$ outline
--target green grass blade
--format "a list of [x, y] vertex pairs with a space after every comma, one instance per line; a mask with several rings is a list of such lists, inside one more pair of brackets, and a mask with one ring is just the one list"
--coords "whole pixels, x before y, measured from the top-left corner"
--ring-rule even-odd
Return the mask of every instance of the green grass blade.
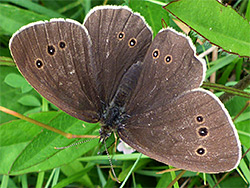
[[[229, 55], [224, 57], [223, 57], [217, 60], [210, 64], [211, 68], [206, 71], [206, 74], [205, 79], [206, 79], [214, 72], [227, 65], [238, 59], [239, 59], [239, 57], [235, 55]], [[212, 65], [214, 66], [211, 66]]]
[[25, 174], [21, 176], [21, 178], [22, 188], [28, 188], [27, 174]]
[[248, 166], [244, 160], [241, 160], [239, 166], [240, 170], [241, 168], [242, 175], [245, 177], [243, 178], [246, 183], [249, 184], [250, 184], [250, 171]]
[[93, 168], [94, 164], [90, 164], [90, 165], [87, 166], [89, 167], [83, 168], [85, 169], [69, 177], [64, 179], [58, 183], [58, 184], [53, 187], [54, 188], [60, 188], [65, 187], [71, 183], [76, 181], [81, 177], [85, 175], [87, 173]]
[[57, 183], [59, 178], [60, 172], [60, 168], [56, 168], [55, 171], [53, 178], [52, 185], [53, 188]]
[[36, 184], [36, 188], [42, 188], [44, 179], [45, 172], [43, 171], [44, 172], [39, 172], [38, 175]]
[[123, 188], [129, 177], [133, 171], [140, 159], [141, 159], [142, 155], [141, 153], [140, 153], [137, 159], [132, 167], [126, 177], [122, 183], [123, 184], [119, 187], [122, 188]]
[[103, 188], [105, 186], [107, 182], [99, 166], [97, 166], [97, 171], [100, 181], [102, 185]]
[[47, 9], [47, 8], [36, 3], [31, 2], [33, 1], [23, 0], [9, 0], [9, 2], [10, 2], [17, 5], [21, 6], [33, 11], [41, 14], [46, 15], [49, 17], [53, 18], [54, 17], [60, 17], [64, 18], [65, 17], [61, 14], [50, 9]]
[[3, 175], [2, 178], [2, 180], [0, 188], [7, 188], [8, 186], [9, 176], [7, 175]]

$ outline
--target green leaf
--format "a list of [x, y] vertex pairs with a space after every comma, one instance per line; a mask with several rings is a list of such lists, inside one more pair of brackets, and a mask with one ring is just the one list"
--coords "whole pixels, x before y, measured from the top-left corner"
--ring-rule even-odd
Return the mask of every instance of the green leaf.
[[[250, 147], [250, 125], [249, 127], [250, 121], [250, 107], [248, 107], [235, 121], [235, 126], [237, 129], [242, 146], [243, 145], [248, 148]], [[230, 114], [230, 115], [235, 116], [240, 112], [245, 105], [248, 100], [248, 99], [241, 97], [235, 96], [225, 104], [225, 105], [228, 110]]]
[[32, 90], [33, 89], [31, 85], [19, 74], [12, 73], [8, 74], [5, 78], [4, 82], [10, 86], [16, 88], [21, 88], [22, 92], [22, 93], [26, 93]]
[[29, 23], [41, 20], [47, 20], [51, 18], [45, 15], [41, 15], [28, 10], [22, 9], [12, 5], [4, 4], [0, 4], [0, 30], [2, 30], [6, 32], [6, 34], [11, 35], [23, 26]]
[[37, 113], [42, 111], [42, 107], [40, 106], [38, 107], [32, 108], [32, 109], [27, 111], [22, 114], [26, 116], [27, 116], [31, 114]]
[[242, 178], [235, 176], [230, 176], [230, 177], [225, 179], [220, 183], [220, 187], [223, 188], [229, 188], [229, 187], [233, 188], [233, 187], [237, 188], [242, 187], [240, 188], [247, 187], [246, 183], [242, 180]]
[[[0, 162], [1, 166], [0, 170], [0, 174], [7, 174], [16, 175], [30, 172], [47, 170], [70, 163], [83, 154], [94, 148], [98, 142], [98, 138], [77, 146], [64, 149], [53, 149], [56, 147], [67, 146], [75, 142], [75, 139], [68, 139], [56, 133], [46, 130], [41, 131], [41, 128], [35, 125], [22, 120], [17, 120], [12, 122], [4, 124], [0, 126]], [[64, 131], [83, 135], [90, 134], [99, 126], [96, 124], [86, 124], [86, 128], [81, 128], [83, 123], [83, 122], [62, 112], [45, 112], [31, 115], [32, 118]]]
[[248, 120], [240, 122], [239, 121], [236, 125], [240, 140], [241, 144], [246, 147], [249, 148], [250, 148], [250, 129], [249, 127], [250, 121], [248, 118]]
[[[71, 163], [67, 165], [65, 165], [61, 167], [61, 171], [68, 177], [69, 177], [85, 169], [84, 168], [84, 167], [82, 163], [77, 160], [76, 160]], [[90, 178], [88, 174], [83, 175], [81, 178], [79, 178], [75, 181], [79, 182], [87, 187], [94, 187], [93, 183], [92, 183]]]
[[155, 36], [162, 27], [162, 25], [161, 20], [164, 19], [168, 26], [169, 24], [169, 15], [162, 7], [162, 5], [157, 4], [153, 2], [141, 1], [135, 0], [131, 0], [129, 4], [130, 8], [132, 8], [133, 11], [138, 12], [144, 17], [146, 21], [151, 27], [153, 31], [153, 35]]
[[37, 107], [41, 106], [41, 103], [35, 96], [31, 95], [25, 95], [23, 96], [17, 101], [23, 105], [28, 106], [33, 106]]
[[15, 88], [19, 88], [23, 86], [22, 85], [26, 82], [24, 78], [24, 77], [21, 76], [21, 75], [13, 73], [9, 73], [11, 74], [8, 74], [5, 78], [4, 82], [10, 86]]
[[[227, 103], [225, 105], [228, 111], [231, 116], [236, 116], [241, 110], [245, 105], [246, 103], [249, 99], [237, 96], [233, 97], [231, 100], [227, 101]], [[248, 107], [245, 111], [245, 112], [249, 112], [250, 111], [250, 107]]]
[[21, 87], [21, 89], [22, 93], [26, 93], [32, 90], [34, 88], [27, 82], [25, 82]]
[[167, 187], [171, 182], [171, 177], [170, 173], [164, 173], [159, 180], [156, 187], [157, 188]]
[[[24, 106], [17, 102], [23, 95], [19, 88], [15, 88], [10, 86], [5, 82], [7, 76], [12, 75], [19, 75], [19, 77], [17, 76], [19, 78], [21, 77], [24, 81], [24, 78], [20, 76], [20, 72], [19, 74], [18, 70], [14, 67], [0, 66], [0, 105], [4, 107], [18, 112], [23, 114], [25, 112], [31, 109], [31, 107]], [[8, 114], [1, 112], [0, 113], [0, 123], [6, 122], [11, 120], [16, 119], [16, 118]], [[18, 82], [20, 80], [11, 79], [13, 82], [11, 83], [14, 84], [13, 81], [14, 82]], [[38, 95], [37, 94], [34, 90], [30, 93]], [[28, 83], [25, 80], [26, 84]]]
[[241, 16], [234, 10], [229, 6], [225, 7], [216, 0], [195, 0], [182, 0], [180, 1], [175, 1], [165, 6], [165, 9], [171, 13], [175, 16], [180, 20], [199, 33], [206, 38], [212, 43], [222, 48], [226, 51], [237, 54], [241, 56], [250, 56], [250, 25], [248, 21]]
[[80, 178], [88, 173], [94, 166], [94, 164], [89, 164], [91, 165], [87, 165], [82, 171], [78, 172], [75, 174], [69, 177], [64, 179], [61, 181], [55, 186], [53, 187], [56, 188], [67, 187], [67, 185], [69, 185], [71, 183], [76, 181]]
[[[25, 147], [25, 146], [43, 129], [39, 127], [31, 124], [22, 120], [16, 120], [8, 123], [2, 124], [1, 123], [0, 130], [0, 162], [1, 166], [0, 170], [0, 174], [8, 174], [12, 164], [20, 153]], [[48, 114], [41, 117], [36, 118], [38, 121], [42, 121], [43, 123], [47, 123], [57, 114], [53, 113], [48, 113]], [[37, 116], [32, 116], [34, 117], [38, 116], [36, 115]]]
[[234, 122], [235, 124], [238, 123], [248, 120], [250, 120], [250, 110], [247, 110], [247, 112], [243, 112]]

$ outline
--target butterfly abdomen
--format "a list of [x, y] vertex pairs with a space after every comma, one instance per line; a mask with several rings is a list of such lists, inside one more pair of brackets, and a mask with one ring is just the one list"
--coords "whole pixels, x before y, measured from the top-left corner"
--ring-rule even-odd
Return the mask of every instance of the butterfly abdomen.
[[131, 94], [134, 90], [137, 85], [140, 75], [142, 68], [142, 64], [141, 62], [137, 62], [137, 63], [132, 65], [128, 70], [123, 77], [116, 93], [111, 103], [111, 105], [115, 105], [120, 107], [123, 108], [126, 103], [130, 100]]

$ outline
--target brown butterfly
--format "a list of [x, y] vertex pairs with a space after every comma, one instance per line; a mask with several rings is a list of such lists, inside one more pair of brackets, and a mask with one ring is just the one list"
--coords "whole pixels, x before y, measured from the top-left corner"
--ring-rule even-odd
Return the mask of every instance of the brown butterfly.
[[36, 22], [23, 27], [12, 36], [10, 43], [11, 53], [20, 71], [32, 86], [43, 96], [68, 114], [89, 123], [100, 122], [102, 126], [100, 132], [102, 140], [107, 138], [115, 130], [121, 139], [136, 150], [152, 158], [167, 164], [186, 170], [213, 173], [228, 171], [236, 168], [239, 163], [241, 155], [240, 142], [236, 130], [226, 109], [214, 94], [199, 87], [204, 79], [206, 67], [204, 61], [195, 56], [195, 49], [189, 38], [171, 29], [162, 29], [152, 41], [152, 31], [140, 15], [132, 12], [129, 8], [117, 6], [103, 6], [92, 9], [86, 17], [83, 26], [74, 20], [53, 19], [48, 22]]

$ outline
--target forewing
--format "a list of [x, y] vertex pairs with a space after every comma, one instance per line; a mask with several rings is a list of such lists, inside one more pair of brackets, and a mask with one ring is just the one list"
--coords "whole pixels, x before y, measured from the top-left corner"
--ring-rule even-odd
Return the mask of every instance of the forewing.
[[94, 67], [91, 49], [91, 41], [85, 28], [78, 23], [72, 20], [54, 19], [49, 22], [36, 22], [22, 28], [14, 34], [10, 42], [10, 50], [16, 64], [23, 75], [32, 86], [43, 96], [64, 111], [73, 116], [82, 120], [90, 122], [96, 122], [99, 118], [100, 102], [96, 90], [96, 86], [93, 77]]
[[84, 24], [88, 30], [93, 43], [93, 52], [96, 64], [97, 70], [96, 76], [98, 91], [102, 101], [109, 105], [117, 90], [119, 83], [129, 67], [138, 61], [142, 61], [152, 40], [152, 33], [142, 17], [138, 14], [133, 13], [129, 8], [118, 6], [106, 6], [102, 7], [95, 7], [86, 17]]

